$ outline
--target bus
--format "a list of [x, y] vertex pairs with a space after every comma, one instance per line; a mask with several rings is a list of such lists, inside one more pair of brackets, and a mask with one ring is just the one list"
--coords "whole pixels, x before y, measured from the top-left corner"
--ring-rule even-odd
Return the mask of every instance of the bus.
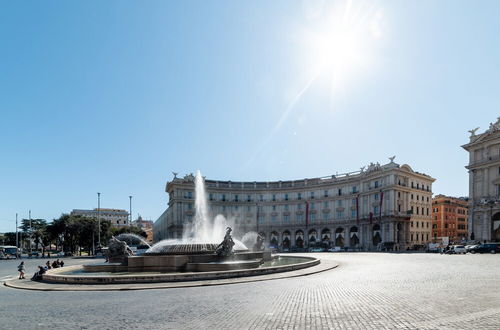
[[18, 254], [18, 250], [17, 247], [13, 246], [6, 245], [2, 245], [1, 247], [0, 245], [0, 259], [17, 259]]

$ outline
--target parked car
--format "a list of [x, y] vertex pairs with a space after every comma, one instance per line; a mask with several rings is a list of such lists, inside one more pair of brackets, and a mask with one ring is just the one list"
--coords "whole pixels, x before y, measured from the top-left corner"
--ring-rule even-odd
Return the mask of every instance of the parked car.
[[485, 244], [481, 244], [471, 249], [470, 248], [470, 253], [474, 254], [475, 253], [490, 253], [494, 254], [496, 253], [500, 253], [500, 243], [483, 243]]
[[340, 252], [342, 251], [341, 247], [336, 246], [334, 247], [333, 247], [327, 250], [330, 252]]
[[472, 245], [467, 245], [465, 246], [466, 252], [471, 252], [471, 248], [472, 249], [478, 246], [478, 244], [470, 244]]
[[466, 254], [466, 251], [465, 246], [461, 245], [453, 245], [452, 250], [453, 253], [456, 254]]

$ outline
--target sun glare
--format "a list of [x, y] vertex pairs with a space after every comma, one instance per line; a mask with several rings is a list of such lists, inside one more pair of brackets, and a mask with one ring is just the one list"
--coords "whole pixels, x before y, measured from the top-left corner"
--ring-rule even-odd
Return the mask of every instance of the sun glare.
[[381, 22], [382, 16], [380, 8], [376, 7], [371, 3], [360, 1], [355, 2], [347, 1], [339, 3], [331, 8], [323, 10], [321, 16], [316, 18], [314, 26], [304, 32], [304, 39], [308, 71], [314, 78], [326, 78], [332, 83], [332, 93], [339, 88], [345, 88], [347, 83], [359, 73], [369, 68], [373, 57], [375, 43], [382, 35]]

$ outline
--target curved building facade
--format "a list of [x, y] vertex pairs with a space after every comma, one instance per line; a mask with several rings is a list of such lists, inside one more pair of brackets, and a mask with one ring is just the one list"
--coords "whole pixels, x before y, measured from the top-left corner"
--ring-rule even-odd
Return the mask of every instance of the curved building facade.
[[[209, 208], [212, 215], [222, 214], [234, 224], [236, 237], [252, 230], [258, 232], [265, 238], [266, 245], [283, 249], [305, 248], [317, 245], [342, 247], [368, 251], [387, 249], [403, 250], [408, 248], [421, 247], [432, 240], [432, 183], [436, 180], [428, 175], [416, 172], [409, 166], [396, 164], [393, 159], [386, 165], [374, 164], [364, 167], [360, 171], [308, 179], [267, 182], [244, 182], [222, 181], [205, 179]], [[154, 224], [154, 235], [155, 241], [168, 238], [181, 238], [183, 230], [183, 224], [194, 219], [194, 177], [191, 173], [183, 178], [176, 177], [165, 186], [169, 197], [168, 208]]]

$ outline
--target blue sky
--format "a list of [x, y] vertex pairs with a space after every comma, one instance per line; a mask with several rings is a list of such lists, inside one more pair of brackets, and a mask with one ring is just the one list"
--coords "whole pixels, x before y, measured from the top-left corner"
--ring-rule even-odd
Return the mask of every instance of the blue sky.
[[468, 194], [467, 154], [460, 146], [468, 141], [467, 130], [479, 126], [484, 130], [498, 115], [500, 88], [500, 22], [497, 17], [499, 1], [393, 1], [146, 1], [47, 1], [1, 2], [0, 7], [0, 199], [0, 232], [15, 230], [15, 213], [23, 219], [31, 208], [33, 217], [51, 220], [74, 208], [96, 208], [98, 191], [102, 193], [101, 206], [128, 209], [128, 195], [133, 195], [133, 213], [155, 220], [166, 208], [165, 184], [174, 171], [184, 174], [200, 169], [208, 178], [231, 180], [281, 180], [321, 176], [356, 170], [370, 162], [386, 162], [389, 156], [437, 179], [433, 192], [460, 196]]

